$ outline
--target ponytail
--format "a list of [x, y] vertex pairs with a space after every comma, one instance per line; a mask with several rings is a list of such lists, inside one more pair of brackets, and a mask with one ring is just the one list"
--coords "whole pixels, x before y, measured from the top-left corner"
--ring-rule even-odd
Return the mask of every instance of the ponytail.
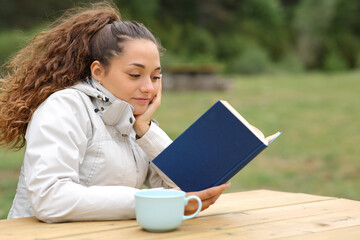
[[116, 7], [109, 3], [96, 3], [87, 8], [77, 8], [70, 10], [57, 21], [49, 31], [42, 32], [35, 37], [28, 46], [21, 50], [17, 54], [2, 72], [4, 78], [0, 80], [0, 145], [9, 145], [9, 149], [14, 148], [21, 149], [25, 144], [25, 134], [27, 126], [34, 112], [41, 103], [50, 95], [59, 90], [73, 85], [90, 75], [90, 66], [92, 58], [90, 46], [90, 42], [94, 34], [95, 34], [106, 25], [120, 20], [120, 15]]

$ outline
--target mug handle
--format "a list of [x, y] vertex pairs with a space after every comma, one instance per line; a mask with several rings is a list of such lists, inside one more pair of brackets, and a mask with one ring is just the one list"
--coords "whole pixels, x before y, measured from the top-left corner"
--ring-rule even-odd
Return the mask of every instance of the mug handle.
[[189, 200], [192, 199], [194, 199], [198, 201], [198, 208], [196, 212], [194, 214], [190, 215], [184, 215], [183, 217], [183, 221], [186, 220], [190, 219], [196, 216], [200, 211], [202, 207], [202, 203], [201, 199], [197, 196], [191, 195], [193, 196], [185, 197], [185, 205], [187, 205]]

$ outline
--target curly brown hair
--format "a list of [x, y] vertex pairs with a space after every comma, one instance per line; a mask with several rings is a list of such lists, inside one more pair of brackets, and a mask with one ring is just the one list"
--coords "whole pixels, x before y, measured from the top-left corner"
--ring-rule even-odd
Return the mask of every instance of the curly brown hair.
[[90, 65], [93, 58], [91, 55], [90, 38], [106, 25], [120, 20], [120, 14], [118, 10], [112, 3], [105, 2], [92, 4], [86, 8], [79, 7], [69, 10], [54, 23], [50, 26], [50, 30], [42, 32], [35, 36], [28, 46], [18, 52], [6, 66], [2, 68], [3, 79], [0, 80], [0, 145], [8, 145], [8, 149], [14, 148], [19, 149], [25, 145], [25, 133], [29, 122], [34, 112], [41, 103], [53, 93], [59, 90], [73, 85], [84, 79], [90, 75]]

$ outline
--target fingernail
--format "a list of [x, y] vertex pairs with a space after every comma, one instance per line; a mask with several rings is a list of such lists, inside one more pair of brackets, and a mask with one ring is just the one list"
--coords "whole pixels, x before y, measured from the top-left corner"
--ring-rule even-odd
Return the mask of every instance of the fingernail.
[[226, 187], [230, 187], [231, 185], [230, 181], [229, 183], [228, 181], [226, 184]]

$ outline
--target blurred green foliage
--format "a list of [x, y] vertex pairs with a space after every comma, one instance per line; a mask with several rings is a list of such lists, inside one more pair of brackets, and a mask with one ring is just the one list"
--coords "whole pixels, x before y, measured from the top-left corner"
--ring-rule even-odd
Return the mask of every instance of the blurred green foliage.
[[[295, 191], [360, 199], [360, 194], [357, 190], [359, 179], [359, 155], [358, 112], [359, 71], [335, 74], [336, 72], [360, 68], [360, 1], [338, 0], [176, 0], [113, 0], [119, 7], [123, 19], [137, 20], [144, 23], [161, 41], [167, 51], [162, 64], [191, 68], [198, 65], [224, 67], [226, 72], [251, 74], [288, 72], [297, 73], [309, 70], [329, 71], [333, 74], [319, 73], [293, 75], [281, 74], [250, 76], [238, 76], [234, 81], [234, 87], [224, 92], [164, 92], [162, 104], [156, 116], [164, 130], [174, 139], [217, 99], [226, 99], [252, 123], [264, 131], [266, 135], [281, 129], [284, 133], [276, 144], [234, 178], [231, 191], [261, 188]], [[86, 4], [90, 0], [0, 0], [0, 65], [22, 47], [49, 22], [55, 19], [69, 7]], [[0, 153], [0, 218], [6, 217], [14, 196], [23, 152], [5, 154], [1, 148]]]
[[[360, 60], [360, 14], [360, 2], [344, 0], [238, 0], [132, 0], [113, 0], [119, 8], [123, 19], [137, 20], [144, 23], [161, 41], [170, 57], [166, 58], [164, 64], [169, 65], [185, 63], [219, 63], [225, 66], [227, 72], [254, 74], [284, 70], [292, 72], [317, 69], [332, 72], [358, 68]], [[0, 0], [1, 5], [0, 12], [0, 64], [4, 62], [11, 54], [26, 44], [27, 40], [23, 35], [29, 36], [37, 26], [53, 20], [59, 16], [68, 8], [79, 5], [83, 6], [92, 1], [88, 0], [77, 1], [71, 0]]]

